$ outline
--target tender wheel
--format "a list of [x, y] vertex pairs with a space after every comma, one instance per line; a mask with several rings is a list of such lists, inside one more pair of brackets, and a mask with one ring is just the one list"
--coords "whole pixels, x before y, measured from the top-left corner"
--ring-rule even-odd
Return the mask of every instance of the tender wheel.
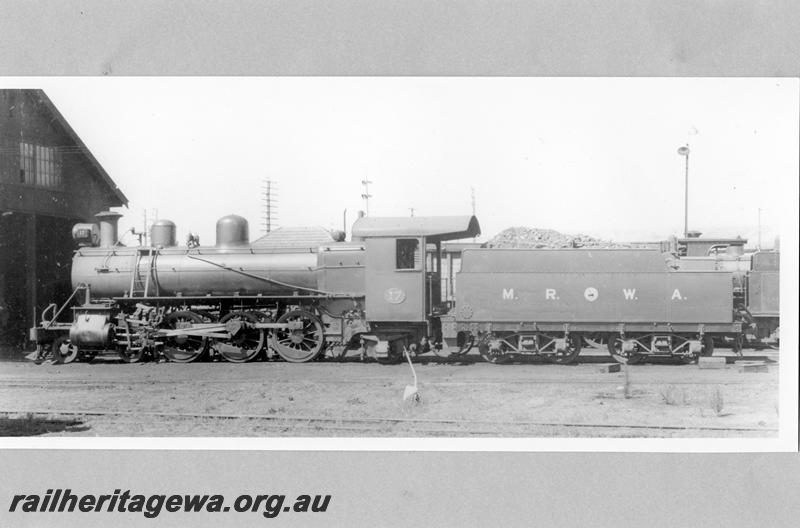
[[[169, 337], [165, 338], [163, 353], [170, 361], [180, 363], [187, 363], [195, 361], [202, 357], [206, 349], [207, 339], [199, 336], [183, 335]], [[165, 328], [176, 329], [183, 327], [188, 324], [199, 323], [203, 322], [202, 317], [195, 313], [188, 311], [178, 311], [170, 314], [165, 318], [164, 323]]]
[[611, 334], [608, 338], [607, 346], [610, 354], [618, 363], [633, 365], [640, 363], [644, 360], [644, 355], [635, 352], [629, 353], [622, 353], [622, 340], [619, 336]]
[[549, 361], [556, 364], [568, 364], [574, 362], [578, 357], [582, 348], [582, 338], [578, 335], [573, 334], [568, 337], [567, 343], [568, 347], [567, 349], [548, 356]]
[[[228, 341], [216, 340], [213, 346], [222, 357], [229, 362], [240, 363], [251, 361], [258, 357], [264, 348], [265, 340], [265, 334], [263, 330], [257, 329], [241, 329]], [[232, 312], [223, 317], [219, 323], [226, 323], [232, 320], [253, 323], [259, 322], [259, 318], [254, 313], [244, 312]]]
[[278, 319], [277, 323], [302, 322], [302, 327], [297, 329], [278, 329], [273, 332], [270, 339], [270, 345], [285, 361], [296, 363], [312, 361], [323, 350], [324, 338], [322, 324], [314, 314], [301, 309], [297, 309], [284, 314]]
[[54, 364], [68, 364], [74, 362], [79, 357], [79, 350], [77, 346], [70, 343], [68, 338], [65, 336], [59, 336], [53, 343], [51, 349], [51, 358]]
[[486, 361], [493, 364], [502, 364], [511, 361], [515, 355], [506, 353], [507, 346], [503, 341], [495, 339], [483, 339], [478, 345], [478, 351], [482, 358]]

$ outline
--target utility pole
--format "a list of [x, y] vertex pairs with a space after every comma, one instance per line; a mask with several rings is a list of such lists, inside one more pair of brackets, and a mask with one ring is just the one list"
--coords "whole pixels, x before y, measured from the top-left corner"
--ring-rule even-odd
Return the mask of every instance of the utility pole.
[[277, 183], [268, 178], [263, 181], [262, 190], [262, 202], [264, 209], [262, 217], [263, 223], [263, 229], [266, 234], [270, 233], [277, 218], [277, 214], [275, 211], [277, 208], [277, 204], [276, 191]]
[[367, 179], [365, 179], [361, 182], [364, 188], [364, 192], [362, 194], [362, 198], [365, 202], [365, 208], [366, 216], [369, 216], [369, 198], [373, 197], [369, 192], [369, 185], [374, 182]]
[[688, 237], [688, 185], [689, 163], [689, 158], [690, 150], [688, 144], [687, 145], [678, 149], [678, 154], [685, 157], [685, 208], [684, 237]]

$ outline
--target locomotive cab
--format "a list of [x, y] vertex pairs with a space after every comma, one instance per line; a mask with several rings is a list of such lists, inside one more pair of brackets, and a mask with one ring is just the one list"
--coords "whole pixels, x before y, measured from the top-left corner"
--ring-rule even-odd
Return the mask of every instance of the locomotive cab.
[[353, 237], [363, 240], [368, 257], [365, 264], [365, 312], [372, 331], [365, 337], [375, 349], [375, 355], [398, 356], [406, 346], [412, 351], [424, 351], [431, 341], [439, 341], [441, 332], [439, 317], [442, 313], [441, 284], [441, 242], [473, 237], [480, 234], [479, 224], [474, 216], [449, 217], [361, 218], [353, 225]]

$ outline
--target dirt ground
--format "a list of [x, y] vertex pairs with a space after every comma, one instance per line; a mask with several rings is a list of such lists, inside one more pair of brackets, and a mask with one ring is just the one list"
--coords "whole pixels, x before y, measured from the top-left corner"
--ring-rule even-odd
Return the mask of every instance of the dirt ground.
[[187, 436], [289, 436], [418, 437], [423, 436], [564, 437], [776, 437], [778, 425], [778, 364], [770, 361], [767, 372], [742, 372], [736, 363], [717, 369], [701, 369], [696, 365], [649, 364], [626, 367], [614, 374], [602, 371], [612, 360], [606, 355], [582, 356], [580, 364], [567, 366], [532, 362], [508, 365], [491, 365], [470, 354], [459, 364], [421, 357], [416, 364], [420, 402], [402, 400], [405, 387], [414, 383], [408, 363], [389, 366], [355, 361], [290, 364], [281, 362], [176, 364], [172, 363], [123, 364], [100, 359], [88, 364], [53, 365], [16, 361], [0, 362], [0, 436]]

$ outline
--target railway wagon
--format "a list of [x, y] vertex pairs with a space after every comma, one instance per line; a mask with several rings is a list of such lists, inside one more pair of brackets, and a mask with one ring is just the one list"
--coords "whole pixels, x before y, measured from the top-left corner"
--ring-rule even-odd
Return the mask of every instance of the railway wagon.
[[713, 352], [713, 336], [741, 334], [742, 326], [733, 309], [733, 273], [716, 271], [678, 272], [669, 267], [663, 254], [655, 250], [585, 249], [544, 250], [496, 249], [469, 249], [462, 254], [462, 267], [457, 279], [458, 300], [453, 319], [446, 325], [448, 336], [462, 342], [475, 342], [485, 359], [492, 362], [503, 362], [520, 355], [540, 355], [558, 363], [571, 362], [579, 355], [584, 337], [605, 336], [610, 353], [621, 363], [635, 363], [652, 356], [676, 357], [688, 361]]

